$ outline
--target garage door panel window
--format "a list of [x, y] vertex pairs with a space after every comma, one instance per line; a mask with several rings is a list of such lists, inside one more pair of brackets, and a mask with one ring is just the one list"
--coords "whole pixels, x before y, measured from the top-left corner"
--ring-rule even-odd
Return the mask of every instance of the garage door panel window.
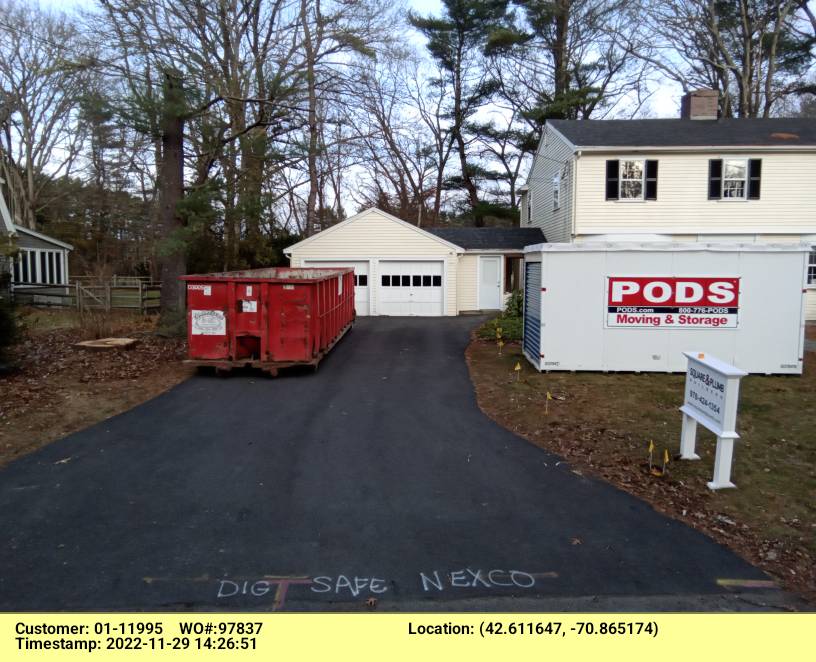
[[386, 287], [442, 287], [442, 277], [438, 275], [381, 275], [381, 286]]
[[356, 275], [355, 273], [355, 286], [364, 287], [366, 287], [368, 283], [367, 282], [367, 275]]

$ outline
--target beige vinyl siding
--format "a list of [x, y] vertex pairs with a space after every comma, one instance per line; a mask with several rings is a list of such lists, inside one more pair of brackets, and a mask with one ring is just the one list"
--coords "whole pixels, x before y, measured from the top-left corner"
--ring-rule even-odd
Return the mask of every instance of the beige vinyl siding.
[[[525, 222], [525, 226], [541, 227], [548, 242], [569, 242], [572, 236], [572, 215], [573, 181], [575, 161], [571, 147], [550, 127], [545, 124], [545, 130], [526, 183], [531, 197], [532, 218], [530, 223]], [[553, 178], [561, 174], [560, 205], [557, 210], [553, 210]]]
[[462, 255], [459, 260], [457, 271], [458, 305], [459, 312], [466, 311], [473, 311], [478, 310], [477, 293], [478, 259], [478, 255]]
[[805, 303], [805, 321], [816, 321], [816, 288], [810, 288], [806, 294]]
[[[753, 153], [737, 154], [725, 152], [697, 153], [666, 153], [652, 152], [647, 154], [583, 154], [579, 160], [576, 206], [576, 234], [604, 234], [622, 232], [648, 232], [653, 233], [723, 235], [757, 233], [780, 234], [816, 234], [816, 155], [807, 153]], [[761, 200], [708, 200], [708, 160], [720, 158], [758, 158], [762, 159]], [[628, 158], [659, 160], [657, 201], [605, 201], [605, 169], [607, 159], [624, 160]]]
[[457, 315], [457, 269], [458, 257], [455, 249], [428, 235], [395, 221], [377, 210], [367, 210], [349, 223], [339, 225], [317, 234], [310, 240], [292, 247], [290, 264], [294, 267], [303, 266], [303, 260], [327, 260], [370, 261], [369, 275], [370, 295], [374, 301], [374, 313], [378, 312], [376, 298], [380, 276], [377, 260], [444, 260], [445, 315]]

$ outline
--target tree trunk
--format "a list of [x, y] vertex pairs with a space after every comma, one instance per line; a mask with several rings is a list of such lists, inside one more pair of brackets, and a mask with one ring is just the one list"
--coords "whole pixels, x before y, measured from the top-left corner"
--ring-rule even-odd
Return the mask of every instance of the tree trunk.
[[301, 20], [304, 33], [303, 44], [306, 62], [306, 70], [308, 102], [307, 116], [308, 132], [308, 145], [307, 164], [309, 179], [309, 188], [306, 206], [305, 231], [305, 236], [310, 236], [317, 231], [316, 207], [320, 185], [317, 165], [319, 132], [317, 112], [316, 73], [316, 49], [313, 41], [307, 0], [302, 0], [301, 9]]
[[161, 132], [161, 158], [158, 181], [159, 195], [159, 237], [165, 248], [160, 253], [160, 265], [161, 289], [160, 298], [162, 321], [172, 325], [176, 322], [185, 305], [184, 296], [186, 292], [178, 278], [186, 272], [186, 250], [179, 234], [184, 224], [178, 213], [178, 206], [183, 197], [183, 112], [184, 104], [181, 78], [168, 70], [164, 74], [164, 93]]
[[241, 179], [239, 185], [239, 205], [245, 228], [246, 236], [246, 251], [247, 259], [251, 262], [250, 267], [269, 266], [259, 264], [263, 252], [261, 227], [262, 205], [262, 194], [264, 167], [267, 148], [267, 139], [266, 130], [261, 127], [248, 133], [241, 142]]
[[474, 226], [479, 227], [484, 226], [484, 220], [479, 210], [479, 203], [478, 190], [470, 172], [467, 161], [467, 153], [464, 135], [465, 111], [462, 105], [463, 88], [462, 73], [463, 50], [464, 36], [460, 34], [459, 48], [456, 67], [454, 74], [454, 119], [453, 132], [457, 147], [461, 170], [462, 181], [467, 194], [471, 209], [474, 214]]

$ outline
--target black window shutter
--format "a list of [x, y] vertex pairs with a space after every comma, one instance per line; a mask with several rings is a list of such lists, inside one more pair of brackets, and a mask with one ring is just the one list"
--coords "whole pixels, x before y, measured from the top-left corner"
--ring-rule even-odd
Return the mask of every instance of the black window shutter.
[[657, 188], [658, 166], [658, 161], [654, 160], [647, 160], [645, 163], [646, 177], [645, 200], [657, 200]]
[[619, 160], [606, 160], [606, 200], [617, 200], [619, 196], [618, 192], [619, 188], [618, 182], [619, 180]]
[[761, 159], [751, 159], [749, 162], [749, 173], [748, 196], [749, 199], [760, 199], [761, 167], [762, 163]]
[[709, 161], [709, 188], [708, 199], [721, 199], [722, 195], [722, 175], [723, 163], [721, 159], [713, 159]]

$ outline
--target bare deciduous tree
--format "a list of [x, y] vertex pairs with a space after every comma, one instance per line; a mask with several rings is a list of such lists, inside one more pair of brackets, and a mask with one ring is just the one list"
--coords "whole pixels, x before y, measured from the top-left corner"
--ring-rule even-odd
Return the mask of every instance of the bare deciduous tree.
[[5, 0], [0, 3], [0, 119], [2, 123], [2, 148], [10, 162], [6, 175], [13, 193], [18, 222], [33, 229], [36, 216], [49, 201], [44, 193], [50, 181], [70, 174], [81, 148], [84, 136], [79, 122], [77, 101], [82, 95], [88, 74], [71, 66], [63, 54], [79, 48], [79, 36], [75, 24], [64, 14], [44, 11], [36, 7], [11, 0]]

